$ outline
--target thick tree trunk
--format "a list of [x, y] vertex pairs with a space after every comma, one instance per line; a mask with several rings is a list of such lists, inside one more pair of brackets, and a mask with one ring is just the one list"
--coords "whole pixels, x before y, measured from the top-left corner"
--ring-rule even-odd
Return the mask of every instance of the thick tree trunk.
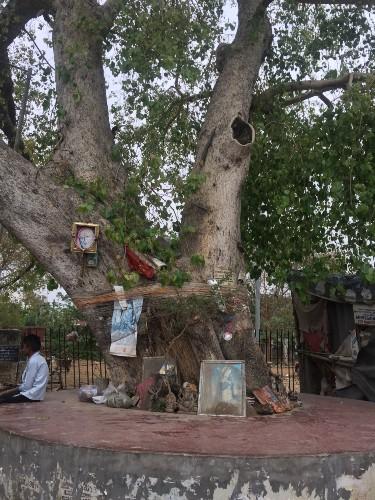
[[[248, 172], [253, 131], [248, 124], [253, 86], [258, 76], [259, 70], [270, 42], [271, 34], [263, 1], [239, 1], [239, 23], [237, 33], [233, 44], [219, 46], [217, 65], [220, 72], [199, 139], [194, 171], [202, 175], [203, 183], [197, 192], [187, 201], [182, 220], [183, 262], [186, 267], [190, 267], [189, 260], [192, 255], [197, 254], [204, 257], [205, 265], [202, 269], [193, 271], [194, 279], [205, 280], [212, 277], [237, 282], [239, 273], [245, 271], [241, 252], [240, 221], [240, 202], [242, 185]], [[247, 385], [251, 387], [265, 385], [269, 377], [265, 361], [254, 341], [249, 306], [246, 299], [239, 291], [236, 307], [231, 307], [229, 311], [234, 317], [234, 334], [230, 341], [223, 340], [224, 322], [203, 324], [195, 336], [195, 344], [200, 337], [205, 346], [204, 352], [198, 353], [198, 358], [246, 359], [247, 368]], [[214, 332], [207, 333], [207, 328], [212, 329], [215, 325]]]
[[[82, 201], [74, 190], [65, 188], [66, 179], [70, 177], [89, 183], [101, 179], [110, 189], [111, 197], [122, 190], [123, 181], [118, 166], [111, 159], [112, 140], [109, 122], [102, 65], [101, 11], [97, 3], [90, 0], [54, 0], [55, 23], [53, 36], [61, 136], [52, 163], [39, 171], [31, 164], [4, 145], [0, 143], [0, 222], [18, 238], [59, 282], [73, 299], [108, 292], [111, 288], [106, 278], [108, 271], [116, 267], [123, 250], [101, 236], [99, 268], [83, 270], [81, 256], [69, 251], [71, 224], [79, 218], [77, 210]], [[183, 260], [195, 279], [204, 280], [223, 271], [235, 276], [243, 268], [239, 248], [240, 190], [248, 168], [250, 153], [248, 119], [252, 90], [269, 37], [263, 5], [260, 1], [240, 0], [239, 5], [239, 28], [233, 45], [224, 47], [219, 76], [198, 145], [198, 157], [195, 169], [206, 177], [199, 190], [187, 203], [183, 218], [183, 227], [195, 225], [196, 231], [183, 239]], [[227, 301], [225, 313], [218, 311], [215, 300], [192, 309], [188, 301], [168, 305], [145, 302], [138, 343], [136, 360], [108, 356], [112, 310], [112, 303], [84, 310], [90, 326], [104, 351], [114, 379], [139, 380], [143, 355], [170, 355], [176, 358], [184, 380], [197, 381], [201, 359], [246, 359], [248, 368], [247, 381], [249, 386], [264, 385], [268, 378], [266, 365], [251, 336], [251, 322], [246, 296], [240, 291]], [[191, 267], [189, 257], [194, 254], [204, 255], [206, 267], [199, 273]], [[234, 333], [232, 341], [228, 342], [222, 336], [229, 317], [233, 317]], [[99, 223], [103, 234], [106, 223], [97, 211], [84, 220]]]
[[72, 174], [87, 182], [96, 181], [99, 177], [112, 186], [114, 182], [114, 166], [111, 160], [111, 151], [113, 140], [109, 122], [102, 57], [103, 48], [101, 12], [86, 0], [57, 0], [56, 5], [55, 23], [53, 33], [53, 42], [56, 70], [56, 85], [60, 124], [61, 141], [54, 160], [61, 165], [63, 170], [69, 169]]
[[246, 123], [248, 119], [253, 87], [258, 75], [263, 58], [271, 36], [262, 1], [243, 1], [239, 2], [239, 27], [233, 44], [219, 46], [217, 55], [220, 74], [214, 89], [197, 147], [197, 157], [194, 172], [201, 174], [204, 180], [199, 190], [187, 202], [183, 215], [182, 233], [188, 225], [187, 235], [183, 239], [185, 257], [195, 254], [204, 256], [206, 265], [203, 274], [208, 277], [228, 271], [236, 277], [243, 267], [240, 249], [240, 193], [243, 182], [247, 174], [250, 160], [251, 139]]
[[[43, 7], [50, 7], [54, 17], [53, 39], [56, 68], [56, 78], [60, 123], [60, 137], [53, 160], [45, 167], [38, 169], [3, 144], [0, 145], [0, 221], [16, 237], [55, 278], [71, 297], [91, 295], [112, 290], [106, 278], [108, 271], [118, 266], [117, 255], [121, 250], [104, 238], [100, 238], [100, 257], [97, 269], [84, 270], [82, 255], [70, 253], [70, 244], [72, 223], [83, 218], [76, 209], [84, 202], [73, 189], [66, 188], [65, 183], [71, 177], [89, 183], [102, 178], [112, 196], [122, 189], [121, 179], [115, 177], [119, 170], [118, 165], [111, 161], [112, 138], [109, 121], [102, 61], [102, 45], [100, 11], [98, 5], [88, 0], [56, 0], [52, 3], [45, 0]], [[105, 312], [94, 309], [87, 311], [90, 325], [104, 351], [108, 351], [112, 305]], [[107, 223], [97, 212], [84, 217], [85, 222], [100, 223], [102, 234]], [[35, 8], [29, 15], [37, 15], [40, 2], [30, 2]], [[106, 355], [109, 365], [117, 365], [111, 356]], [[17, 13], [16, 20], [18, 24], [21, 13]], [[30, 18], [25, 15], [24, 22]]]

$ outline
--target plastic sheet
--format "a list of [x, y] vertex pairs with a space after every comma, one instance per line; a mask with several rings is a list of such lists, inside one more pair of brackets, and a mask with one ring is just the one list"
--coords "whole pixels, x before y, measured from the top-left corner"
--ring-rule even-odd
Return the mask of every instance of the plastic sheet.
[[84, 402], [92, 402], [93, 398], [97, 395], [97, 387], [93, 385], [80, 386], [78, 395], [79, 401]]

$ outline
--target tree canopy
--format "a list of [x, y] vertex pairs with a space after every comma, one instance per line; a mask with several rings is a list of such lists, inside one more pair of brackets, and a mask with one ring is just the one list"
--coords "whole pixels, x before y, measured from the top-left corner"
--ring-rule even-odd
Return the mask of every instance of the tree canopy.
[[[1, 100], [0, 127], [9, 145], [0, 141], [0, 222], [27, 248], [43, 268], [60, 283], [84, 314], [114, 372], [133, 379], [139, 378], [141, 356], [168, 350], [173, 339], [176, 356], [185, 380], [197, 380], [201, 359], [246, 359], [247, 386], [264, 386], [268, 380], [268, 369], [250, 334], [251, 322], [248, 295], [239, 278], [248, 270], [255, 278], [263, 269], [275, 282], [284, 283], [290, 269], [303, 266], [312, 277], [332, 269], [362, 271], [370, 281], [374, 276], [371, 265], [373, 234], [373, 58], [374, 21], [373, 2], [351, 2], [347, 0], [237, 0], [236, 4], [211, 0], [202, 1], [148, 0], [125, 2], [121, 0], [7, 0], [0, 11]], [[176, 301], [167, 321], [163, 300], [151, 299], [143, 313], [145, 329], [137, 347], [137, 359], [120, 361], [109, 354], [113, 284], [131, 288], [140, 280], [144, 294], [146, 280], [128, 264], [128, 248], [151, 254], [166, 262], [166, 269], [158, 270], [157, 279], [163, 285], [183, 286], [187, 280], [193, 281], [187, 295], [196, 297], [196, 290], [207, 289], [213, 307], [203, 315], [196, 301]], [[70, 250], [72, 223], [79, 220], [100, 225], [99, 256], [96, 267], [86, 266], [86, 256]], [[235, 317], [236, 334], [228, 344], [222, 336], [228, 315]], [[226, 306], [208, 287], [214, 277], [228, 296]], [[181, 321], [189, 323], [189, 336], [181, 336]], [[150, 318], [156, 318], [149, 336]], [[27, 119], [21, 134], [24, 111]]]
[[279, 28], [271, 55], [266, 62], [259, 105], [265, 112], [254, 111], [259, 138], [253, 149], [252, 174], [248, 176], [243, 195], [244, 209], [242, 215], [243, 236], [250, 267], [256, 274], [262, 269], [281, 283], [293, 266], [303, 266], [308, 276], [317, 278], [330, 271], [341, 272], [360, 272], [368, 279], [373, 280], [372, 269], [374, 230], [372, 207], [374, 199], [374, 63], [374, 15], [367, 10], [342, 6], [303, 6], [288, 2], [282, 4], [282, 9], [275, 8], [274, 15]]
[[[242, 195], [242, 236], [248, 271], [255, 277], [262, 269], [279, 282], [284, 281], [290, 268], [296, 265], [309, 266], [313, 274], [332, 267], [333, 259], [337, 269], [368, 272], [368, 264], [373, 256], [374, 146], [374, 13], [367, 8], [342, 5], [308, 5], [289, 0], [271, 4], [270, 13], [273, 30], [273, 40], [256, 86], [251, 119], [256, 130], [251, 166]], [[157, 251], [165, 259], [175, 260], [174, 250], [162, 251], [156, 244], [160, 235], [176, 238], [185, 197], [197, 189], [202, 181], [201, 175], [191, 171], [198, 135], [212, 91], [217, 70], [214, 53], [217, 44], [232, 39], [235, 21], [234, 8], [218, 0], [198, 2], [135, 1], [124, 5], [106, 42], [106, 69], [111, 117], [115, 138], [112, 155], [126, 171], [127, 183], [122, 199], [114, 206], [102, 209], [112, 224], [108, 232], [122, 243], [129, 243], [144, 251]], [[60, 112], [55, 99], [53, 63], [50, 52], [49, 19], [45, 16], [24, 29], [11, 50], [11, 66], [15, 84], [14, 95], [16, 107], [20, 108], [25, 81], [25, 71], [31, 65], [33, 74], [24, 141], [25, 152], [41, 168], [47, 164], [59, 139], [57, 120]], [[72, 178], [66, 181], [81, 193], [80, 212], [85, 216], [104, 199], [105, 186], [97, 185], [86, 186]], [[149, 219], [145, 225], [144, 212]]]

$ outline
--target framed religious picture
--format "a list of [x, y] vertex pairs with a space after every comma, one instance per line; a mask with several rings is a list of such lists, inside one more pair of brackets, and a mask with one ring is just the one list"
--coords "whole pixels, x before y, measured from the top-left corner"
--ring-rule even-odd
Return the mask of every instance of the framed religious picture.
[[72, 227], [71, 252], [90, 253], [97, 253], [97, 243], [99, 235], [99, 225], [97, 224], [75, 222]]
[[201, 362], [199, 393], [198, 408], [198, 414], [203, 415], [230, 416], [246, 416], [246, 391], [245, 368], [245, 362], [236, 360], [207, 360]]

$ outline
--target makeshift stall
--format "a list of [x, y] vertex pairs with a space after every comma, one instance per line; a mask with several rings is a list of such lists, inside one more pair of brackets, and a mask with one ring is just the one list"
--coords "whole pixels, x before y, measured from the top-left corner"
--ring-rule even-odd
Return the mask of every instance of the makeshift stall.
[[[293, 306], [298, 334], [297, 338], [301, 392], [325, 395], [330, 395], [375, 401], [375, 286], [366, 284], [358, 276], [332, 275], [312, 286], [308, 292], [307, 300], [303, 300], [293, 292]], [[302, 278], [302, 274], [293, 277], [295, 283]]]

